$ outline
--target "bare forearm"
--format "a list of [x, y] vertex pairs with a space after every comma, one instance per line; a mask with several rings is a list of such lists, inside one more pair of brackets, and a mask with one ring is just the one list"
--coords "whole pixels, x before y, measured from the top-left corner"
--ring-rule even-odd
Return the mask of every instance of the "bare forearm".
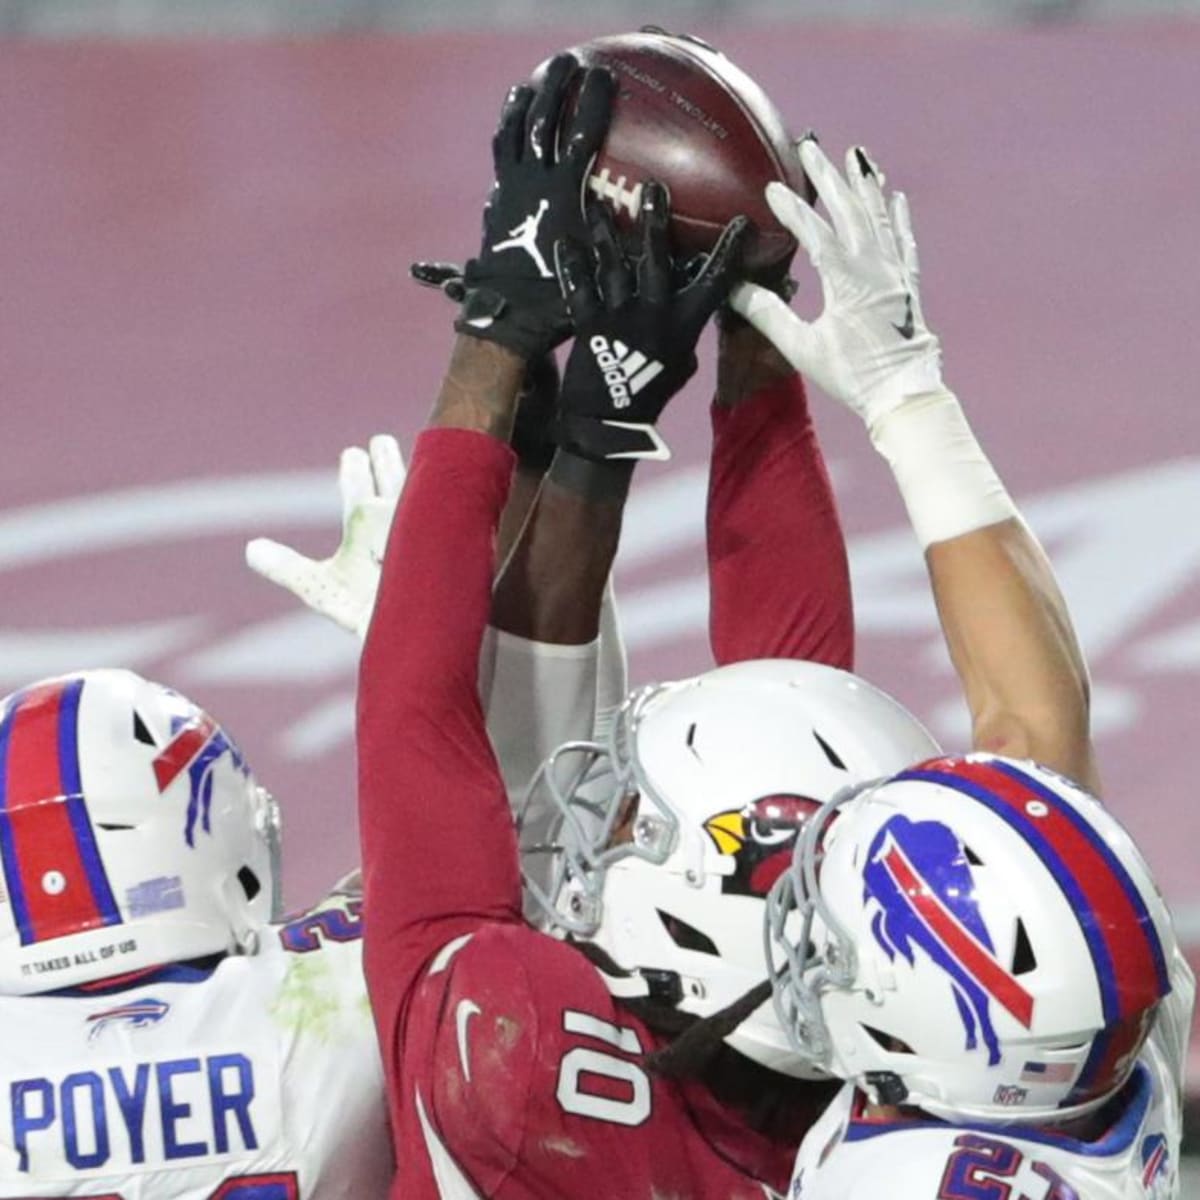
[[518, 461], [513, 477], [512, 488], [498, 528], [496, 559], [502, 572], [531, 514], [544, 478], [544, 471], [528, 467]]
[[499, 577], [493, 597], [491, 623], [501, 630], [535, 641], [564, 645], [583, 645], [598, 636], [602, 598], [619, 540], [629, 468], [616, 464], [579, 464], [575, 467], [603, 478], [612, 473], [599, 492], [581, 487], [578, 476], [565, 475], [559, 467], [552, 467], [537, 494], [530, 516]]
[[1018, 757], [1031, 758], [1097, 790], [1099, 782], [1089, 731], [1089, 685], [1086, 665], [1062, 596], [1043, 550], [1021, 521], [1012, 519], [928, 546], [926, 559], [946, 641], [972, 716], [974, 749]]
[[517, 398], [525, 370], [525, 363], [521, 358], [497, 344], [460, 334], [456, 340], [445, 376], [429, 422], [430, 426], [466, 429], [485, 433], [506, 442], [510, 437]]
[[729, 321], [720, 331], [717, 368], [717, 383], [714, 404], [721, 408], [733, 408], [769, 386], [794, 376], [795, 369], [766, 338], [751, 326], [739, 320]]

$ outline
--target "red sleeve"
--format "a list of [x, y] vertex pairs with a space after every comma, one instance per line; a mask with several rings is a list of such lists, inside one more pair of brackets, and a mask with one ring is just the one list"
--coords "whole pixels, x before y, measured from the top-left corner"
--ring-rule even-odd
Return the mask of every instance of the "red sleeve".
[[810, 416], [802, 380], [798, 374], [767, 387], [733, 409], [713, 407], [714, 442], [708, 501], [708, 547], [710, 586], [710, 636], [717, 665], [759, 657], [784, 657], [816, 661], [848, 670], [853, 667], [854, 627], [846, 548], [829, 478]]
[[436, 429], [420, 434], [389, 539], [378, 596], [360, 665], [357, 711], [358, 789], [364, 889], [364, 961], [379, 1030], [392, 1030], [411, 983], [429, 957], [449, 940], [488, 921], [520, 921], [521, 895], [516, 843], [502, 781], [486, 732], [478, 691], [478, 658], [491, 600], [495, 528], [507, 495], [513, 461], [509, 447], [488, 436], [464, 430]]

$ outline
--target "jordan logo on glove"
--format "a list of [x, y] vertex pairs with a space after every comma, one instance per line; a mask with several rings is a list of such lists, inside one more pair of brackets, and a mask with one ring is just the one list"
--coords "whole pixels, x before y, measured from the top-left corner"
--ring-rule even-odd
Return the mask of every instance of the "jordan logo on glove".
[[637, 395], [646, 385], [663, 371], [665, 365], [657, 360], [649, 359], [639, 351], [632, 350], [621, 341], [615, 339], [610, 343], [604, 336], [597, 334], [590, 339], [589, 345], [597, 364], [601, 370], [614, 407], [620, 409], [627, 408], [632, 397]]
[[543, 218], [549, 207], [549, 202], [543, 198], [540, 202], [536, 212], [525, 218], [520, 224], [509, 230], [511, 237], [492, 246], [493, 253], [508, 249], [523, 249], [529, 254], [542, 277], [551, 278], [553, 274], [537, 244], [539, 229]]

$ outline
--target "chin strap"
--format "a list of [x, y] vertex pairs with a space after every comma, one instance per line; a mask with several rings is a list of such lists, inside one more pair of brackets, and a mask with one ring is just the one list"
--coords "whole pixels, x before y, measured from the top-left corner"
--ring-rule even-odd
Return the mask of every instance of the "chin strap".
[[612, 974], [594, 963], [600, 972], [611, 995], [623, 999], [648, 999], [676, 1008], [685, 996], [680, 976], [675, 972], [646, 968]]
[[684, 998], [683, 980], [677, 972], [648, 968], [625, 969], [615, 962], [609, 953], [596, 944], [568, 937], [566, 940], [580, 950], [601, 975], [610, 994], [619, 999], [649, 999], [675, 1009]]
[[875, 1104], [894, 1106], [902, 1105], [908, 1097], [908, 1089], [898, 1074], [890, 1071], [869, 1071], [864, 1073], [864, 1083], [866, 1088], [873, 1097]]

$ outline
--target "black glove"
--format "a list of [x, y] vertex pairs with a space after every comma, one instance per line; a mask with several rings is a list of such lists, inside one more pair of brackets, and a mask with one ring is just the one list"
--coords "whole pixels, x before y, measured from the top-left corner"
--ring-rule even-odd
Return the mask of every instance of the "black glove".
[[[530, 469], [544, 472], [549, 466], [555, 451], [552, 428], [556, 413], [560, 381], [559, 369], [553, 353], [548, 352], [528, 363], [518, 400], [510, 443], [521, 465]], [[410, 264], [411, 277], [419, 284], [440, 290], [455, 303], [462, 303], [466, 293], [462, 267], [452, 263], [423, 261]]]
[[743, 216], [728, 223], [712, 252], [686, 284], [677, 288], [668, 243], [669, 210], [665, 188], [653, 181], [644, 187], [639, 228], [641, 255], [634, 268], [622, 251], [608, 210], [597, 204], [590, 209], [592, 255], [577, 243], [563, 239], [555, 244], [555, 262], [562, 291], [575, 328], [576, 339], [566, 366], [560, 402], [557, 441], [562, 449], [594, 461], [668, 458], [670, 453], [653, 426], [668, 402], [697, 369], [695, 346], [704, 327], [737, 280], [735, 274], [751, 223]]
[[606, 135], [615, 88], [612, 76], [602, 68], [585, 70], [573, 115], [565, 116], [567, 96], [578, 72], [578, 62], [570, 55], [559, 55], [550, 63], [541, 87], [519, 86], [509, 92], [492, 145], [496, 179], [483, 216], [483, 239], [479, 255], [466, 263], [462, 276], [462, 309], [454, 327], [461, 333], [497, 342], [528, 360], [539, 357], [568, 337], [570, 326], [553, 268], [553, 247], [559, 238], [585, 238], [584, 195], [588, 168]]
[[413, 280], [421, 285], [439, 290], [455, 303], [461, 304], [465, 297], [466, 289], [463, 277], [464, 268], [460, 264], [437, 261], [418, 261], [410, 264], [410, 274]]

